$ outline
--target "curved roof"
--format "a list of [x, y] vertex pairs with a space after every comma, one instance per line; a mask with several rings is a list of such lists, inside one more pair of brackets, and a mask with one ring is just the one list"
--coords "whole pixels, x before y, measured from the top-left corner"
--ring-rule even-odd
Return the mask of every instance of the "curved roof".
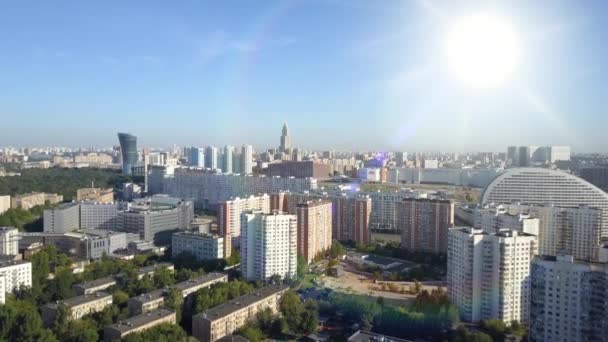
[[561, 171], [539, 168], [511, 168], [501, 173], [485, 187], [481, 199], [481, 203], [505, 203], [548, 204], [559, 206], [571, 207], [585, 205], [596, 207], [608, 212], [608, 194], [592, 184], [574, 175]]

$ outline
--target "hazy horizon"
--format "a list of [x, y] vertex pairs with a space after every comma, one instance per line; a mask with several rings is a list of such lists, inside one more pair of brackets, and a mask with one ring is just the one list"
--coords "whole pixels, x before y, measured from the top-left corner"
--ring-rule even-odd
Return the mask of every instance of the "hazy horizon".
[[[608, 89], [603, 82], [608, 76], [605, 60], [608, 31], [602, 26], [608, 11], [608, 4], [601, 2], [536, 1], [492, 2], [456, 1], [448, 3], [428, 0], [389, 2], [315, 0], [309, 1], [226, 2], [138, 3], [111, 1], [100, 3], [57, 2], [49, 3], [14, 2], [3, 4], [0, 13], [0, 37], [5, 45], [0, 60], [0, 111], [3, 122], [0, 146], [117, 146], [116, 132], [128, 131], [139, 137], [139, 146], [254, 145], [258, 150], [278, 146], [281, 126], [287, 120], [294, 145], [310, 150], [465, 151], [505, 151], [508, 145], [570, 145], [573, 151], [608, 152], [604, 131], [608, 121], [603, 113], [608, 107]], [[520, 56], [516, 67], [507, 80], [496, 86], [479, 88], [465, 84], [451, 75], [443, 46], [454, 21], [474, 13], [488, 13], [507, 22], [517, 34]]]

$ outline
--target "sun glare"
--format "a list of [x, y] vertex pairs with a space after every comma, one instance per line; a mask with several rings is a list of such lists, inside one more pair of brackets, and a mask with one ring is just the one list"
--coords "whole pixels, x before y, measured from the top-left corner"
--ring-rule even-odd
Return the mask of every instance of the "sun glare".
[[498, 17], [485, 14], [479, 14], [466, 17], [455, 23], [447, 35], [447, 56], [450, 69], [458, 79], [470, 85], [482, 87], [494, 86], [501, 83], [510, 77], [519, 63], [520, 54], [517, 36], [510, 24]]

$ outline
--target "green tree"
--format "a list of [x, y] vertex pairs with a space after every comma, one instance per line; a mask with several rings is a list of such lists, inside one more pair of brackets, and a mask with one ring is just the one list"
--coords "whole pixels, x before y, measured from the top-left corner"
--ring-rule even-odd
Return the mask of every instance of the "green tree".
[[129, 299], [129, 294], [121, 290], [115, 290], [113, 294], [113, 303], [120, 306], [126, 305]]
[[0, 341], [34, 341], [55, 342], [57, 340], [49, 330], [43, 328], [42, 320], [37, 310], [35, 305], [27, 301], [17, 300], [8, 295], [5, 305], [0, 305]]
[[167, 287], [174, 284], [175, 280], [173, 275], [173, 271], [170, 270], [166, 267], [162, 267], [162, 268], [155, 270], [153, 277], [154, 285], [157, 288], [162, 288]]
[[252, 342], [261, 342], [265, 340], [266, 338], [264, 334], [261, 329], [258, 328], [253, 326], [246, 326], [246, 327], [240, 330], [239, 334], [246, 338], [247, 339]]
[[165, 323], [140, 332], [129, 334], [122, 339], [122, 342], [147, 342], [151, 341], [158, 342], [166, 342], [189, 341], [196, 342], [195, 338], [188, 337], [187, 333], [178, 325]]
[[338, 258], [345, 254], [345, 250], [343, 246], [339, 241], [335, 240], [333, 240], [332, 245], [330, 251], [330, 256], [333, 258]]
[[165, 306], [175, 311], [177, 316], [177, 322], [181, 321], [182, 312], [183, 298], [181, 290], [175, 288], [171, 288], [165, 299]]
[[240, 255], [239, 251], [235, 250], [232, 250], [231, 254], [227, 259], [226, 261], [228, 266], [232, 266], [236, 265], [240, 263]]
[[297, 258], [297, 279], [300, 280], [304, 279], [308, 266], [308, 264], [304, 256], [300, 255]]

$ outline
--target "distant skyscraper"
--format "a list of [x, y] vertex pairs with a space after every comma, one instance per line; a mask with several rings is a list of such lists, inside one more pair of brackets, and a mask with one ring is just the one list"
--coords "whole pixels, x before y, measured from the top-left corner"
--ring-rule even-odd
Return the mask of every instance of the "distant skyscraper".
[[223, 172], [226, 173], [232, 173], [233, 171], [233, 164], [232, 160], [234, 151], [234, 147], [229, 145], [228, 145], [224, 147], [223, 159], [223, 163], [221, 167]]
[[205, 167], [211, 169], [217, 169], [218, 167], [218, 150], [216, 147], [212, 146], [207, 146], [205, 149], [204, 157], [205, 161]]
[[520, 146], [518, 152], [519, 161], [518, 162], [518, 166], [522, 167], [526, 167], [530, 165], [530, 148], [527, 146]]
[[251, 174], [253, 169], [253, 147], [250, 145], [243, 145], [242, 148], [241, 156], [242, 160], [241, 165], [243, 175], [244, 174]]
[[395, 158], [396, 164], [398, 167], [404, 166], [407, 160], [407, 152], [396, 152], [395, 154]]
[[291, 139], [287, 125], [287, 123], [284, 123], [282, 130], [282, 134], [280, 140], [280, 152], [284, 152], [291, 148]]
[[132, 172], [132, 167], [136, 165], [138, 159], [137, 144], [137, 137], [133, 135], [126, 133], [118, 133], [119, 142], [121, 147], [122, 163], [122, 173], [129, 176]]
[[191, 166], [200, 167], [204, 166], [204, 155], [202, 149], [198, 147], [190, 147], [188, 151], [189, 153], [188, 160], [189, 158], [189, 165]]

